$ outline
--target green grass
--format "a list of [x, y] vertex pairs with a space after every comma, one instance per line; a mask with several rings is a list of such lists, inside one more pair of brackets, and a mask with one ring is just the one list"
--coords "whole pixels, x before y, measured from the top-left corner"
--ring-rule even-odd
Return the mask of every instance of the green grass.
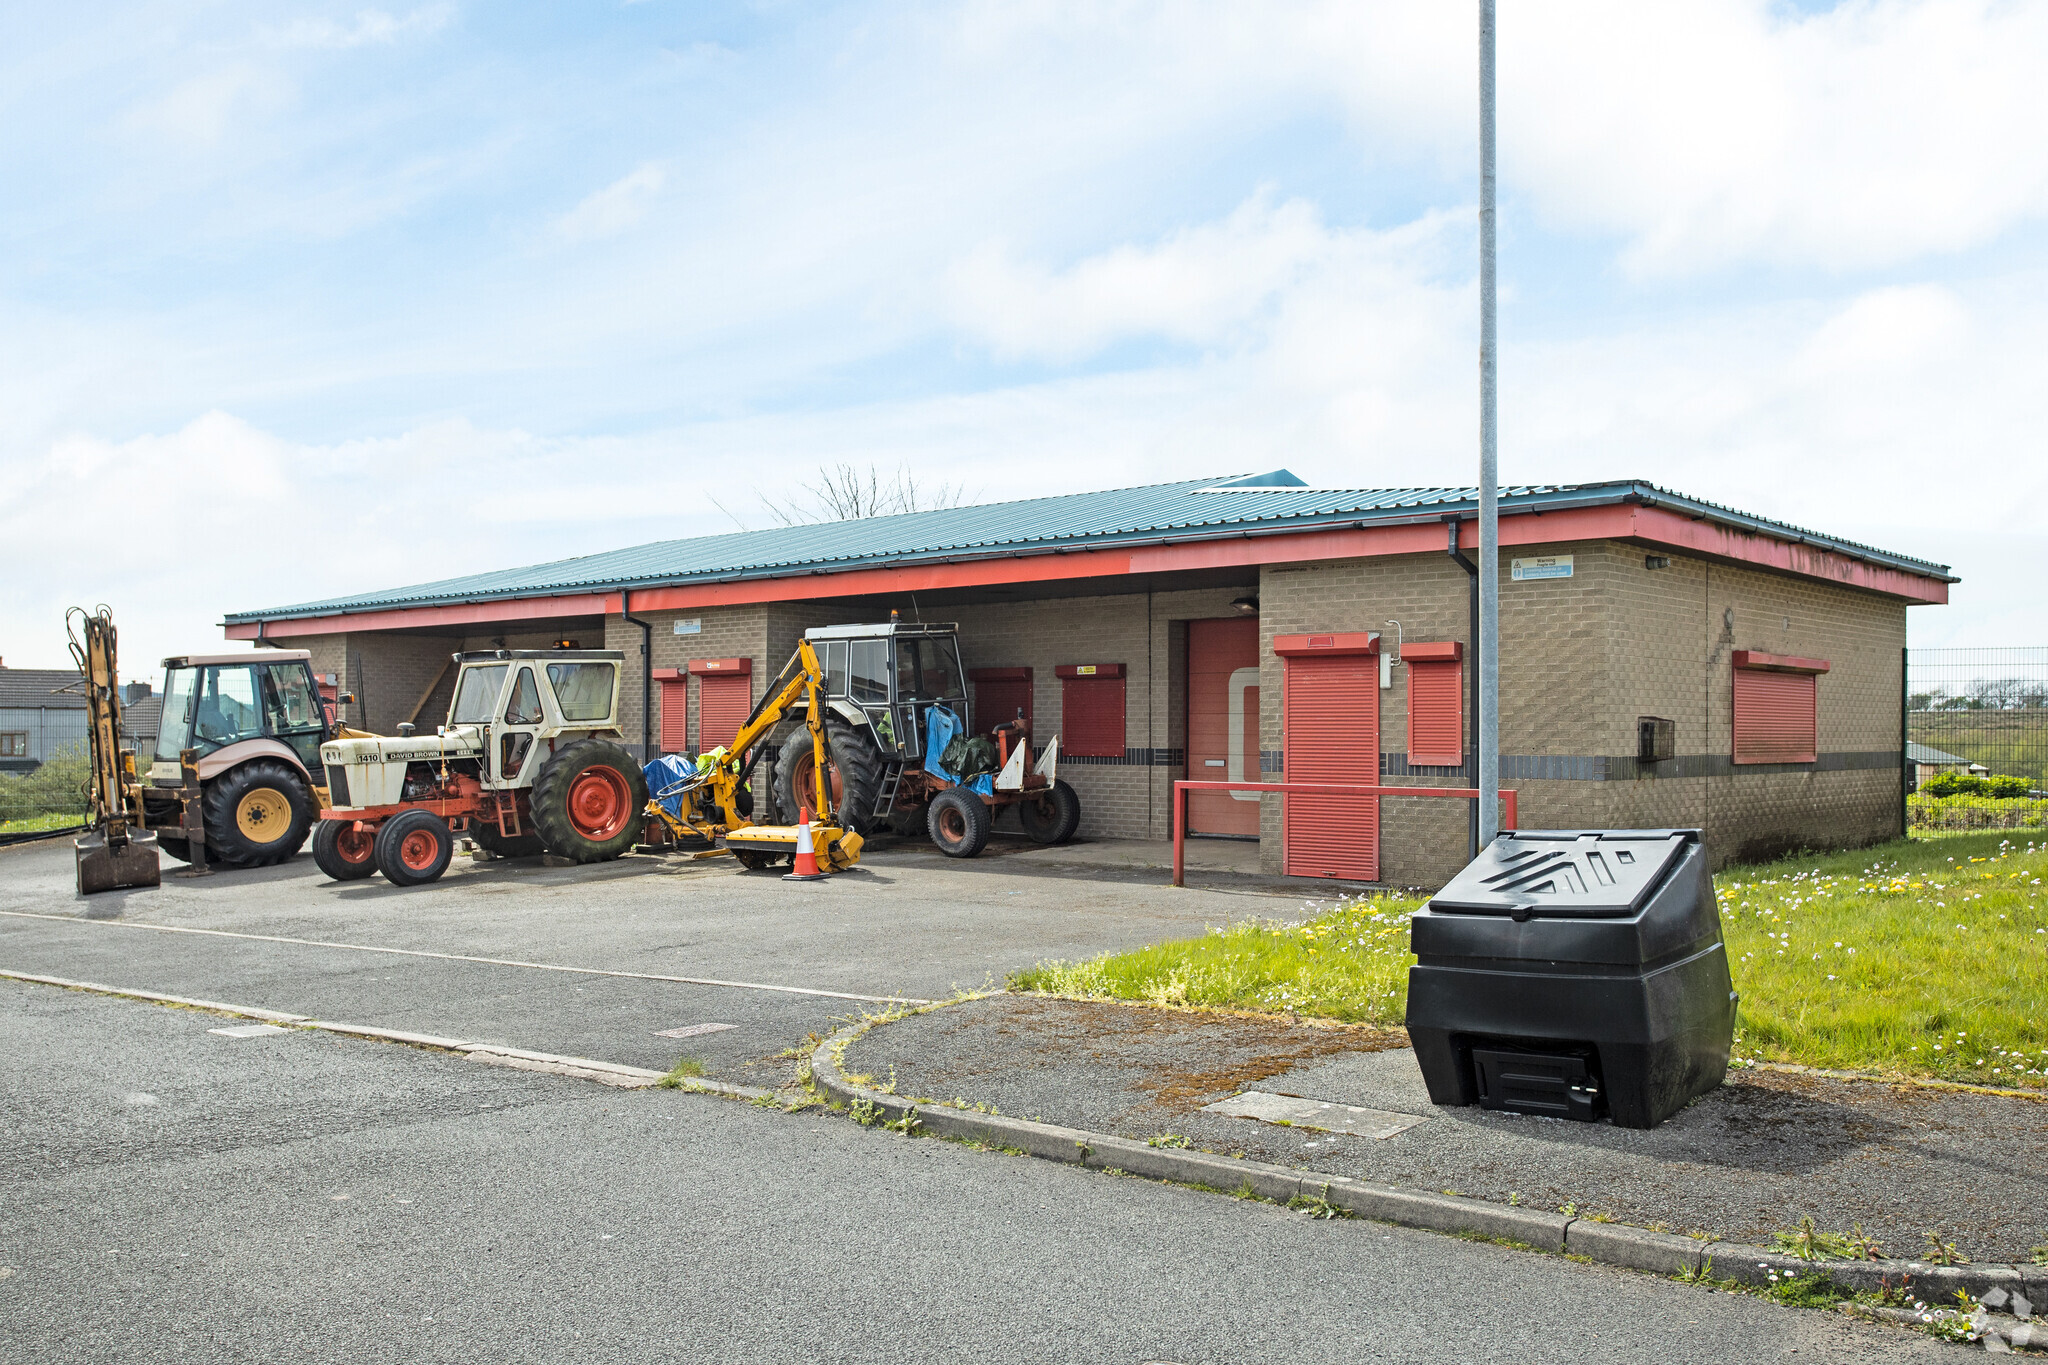
[[[1739, 1057], [2026, 1087], [2048, 1086], [2048, 902], [2048, 835], [1953, 834], [1727, 870], [1715, 879], [1735, 984], [1743, 999], [1735, 1048]], [[1301, 924], [1250, 922], [1081, 962], [1050, 961], [1012, 975], [1011, 988], [1079, 996], [1300, 1014], [1366, 1024], [1398, 1025], [1404, 1017], [1409, 919], [1422, 900], [1387, 896], [1356, 899]]]
[[26, 833], [44, 830], [66, 829], [86, 823], [88, 817], [84, 812], [62, 813], [49, 813], [12, 820], [0, 821], [0, 834]]

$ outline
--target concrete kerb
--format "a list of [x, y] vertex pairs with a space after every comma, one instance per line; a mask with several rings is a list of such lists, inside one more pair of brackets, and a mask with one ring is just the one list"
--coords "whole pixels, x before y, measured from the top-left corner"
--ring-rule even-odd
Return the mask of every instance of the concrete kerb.
[[1121, 1172], [1231, 1193], [1248, 1193], [1279, 1202], [1318, 1198], [1356, 1215], [1385, 1223], [1500, 1241], [1619, 1268], [1690, 1280], [1765, 1289], [1787, 1277], [1822, 1273], [1853, 1292], [1907, 1284], [1930, 1305], [1952, 1301], [1958, 1288], [1979, 1296], [1996, 1287], [2025, 1293], [2036, 1302], [2048, 1302], [2048, 1268], [1993, 1263], [1945, 1267], [1904, 1260], [1811, 1262], [1766, 1248], [1666, 1233], [1621, 1224], [1355, 1180], [1109, 1135], [876, 1091], [849, 1080], [839, 1064], [848, 1044], [890, 1018], [878, 1016], [842, 1029], [816, 1047], [810, 1061], [810, 1082], [830, 1100], [849, 1109], [864, 1106], [893, 1124], [915, 1119], [914, 1131], [979, 1143], [1093, 1169]]
[[[622, 1088], [646, 1088], [663, 1081], [665, 1073], [603, 1061], [538, 1052], [491, 1043], [317, 1019], [308, 1016], [222, 1002], [119, 987], [99, 983], [0, 969], [0, 978], [280, 1024], [289, 1026], [466, 1055], [473, 1061], [591, 1080]], [[772, 1096], [772, 1091], [685, 1078], [677, 1087], [750, 1099]]]

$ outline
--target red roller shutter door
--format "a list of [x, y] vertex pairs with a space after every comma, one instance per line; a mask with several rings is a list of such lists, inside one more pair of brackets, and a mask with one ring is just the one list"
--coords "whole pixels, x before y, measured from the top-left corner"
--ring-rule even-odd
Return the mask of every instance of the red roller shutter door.
[[[1188, 779], [1260, 782], [1260, 742], [1258, 669], [1259, 621], [1255, 616], [1188, 622]], [[1261, 803], [1258, 793], [1188, 793], [1188, 830], [1195, 833], [1258, 836]]]
[[1454, 766], [1463, 764], [1463, 714], [1464, 681], [1461, 661], [1462, 644], [1458, 642], [1408, 644], [1402, 648], [1401, 657], [1408, 670], [1408, 761], [1413, 765]]
[[688, 730], [688, 675], [676, 669], [657, 669], [654, 675], [660, 686], [659, 698], [660, 716], [659, 743], [661, 752], [667, 754], [689, 753]]
[[1061, 738], [1063, 755], [1124, 759], [1126, 751], [1124, 664], [1057, 665], [1055, 671], [1062, 688]]
[[1740, 764], [1777, 763], [1812, 763], [1817, 761], [1817, 675], [1830, 669], [1827, 661], [1766, 654], [1759, 651], [1736, 651], [1733, 660], [1733, 762]]
[[698, 743], [701, 752], [730, 745], [752, 708], [750, 659], [692, 660], [688, 670], [699, 679]]
[[968, 675], [974, 684], [974, 724], [977, 733], [986, 733], [998, 726], [1015, 721], [1020, 710], [1028, 724], [1033, 714], [1033, 671], [1030, 667], [971, 669]]
[[[1378, 661], [1371, 653], [1298, 656], [1286, 657], [1283, 705], [1285, 781], [1377, 785], [1378, 781]], [[1284, 871], [1289, 875], [1377, 881], [1379, 877], [1378, 798], [1289, 795], [1283, 799]]]

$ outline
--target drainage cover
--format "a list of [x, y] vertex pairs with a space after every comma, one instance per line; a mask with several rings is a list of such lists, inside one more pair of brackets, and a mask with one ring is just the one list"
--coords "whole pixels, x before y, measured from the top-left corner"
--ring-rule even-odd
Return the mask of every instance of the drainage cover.
[[1257, 1091], [1248, 1091], [1204, 1107], [1207, 1112], [1289, 1126], [1384, 1139], [1426, 1121], [1426, 1117], [1322, 1101], [1304, 1097]]

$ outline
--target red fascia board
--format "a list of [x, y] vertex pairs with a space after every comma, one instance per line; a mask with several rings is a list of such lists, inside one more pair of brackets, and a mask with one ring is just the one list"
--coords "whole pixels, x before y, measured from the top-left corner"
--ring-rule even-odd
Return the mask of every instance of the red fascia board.
[[650, 671], [651, 678], [656, 681], [682, 681], [686, 676], [685, 670], [672, 668], [655, 668]]
[[1890, 595], [1923, 604], [1946, 604], [1950, 585], [1938, 579], [1864, 561], [1807, 544], [1793, 542], [1708, 521], [1663, 508], [1630, 507], [1635, 528], [1626, 538]]
[[1376, 632], [1334, 632], [1317, 634], [1279, 635], [1273, 638], [1274, 654], [1284, 656], [1309, 655], [1345, 655], [1378, 654], [1381, 636]]
[[618, 613], [619, 594], [583, 594], [388, 610], [226, 625], [225, 638], [254, 640], [262, 634], [283, 638], [365, 631], [490, 624], [565, 616], [602, 616]]
[[688, 663], [688, 672], [700, 676], [751, 676], [752, 658], [723, 658], [725, 659], [693, 660]]
[[1831, 665], [1827, 660], [1778, 655], [1754, 650], [1737, 650], [1731, 655], [1733, 667], [1792, 673], [1821, 674], [1829, 672]]
[[1462, 660], [1464, 647], [1463, 642], [1418, 642], [1400, 644], [1398, 658], [1403, 661], [1423, 662], [1438, 661], [1454, 662]]
[[976, 682], [993, 681], [1033, 681], [1033, 671], [1032, 667], [988, 667], [968, 670], [969, 679]]
[[1126, 665], [1122, 663], [1106, 663], [1100, 664], [1056, 665], [1055, 672], [1057, 677], [1063, 679], [1083, 677], [1119, 678], [1124, 676]]
[[[1169, 546], [1041, 552], [941, 563], [832, 572], [821, 569], [732, 583], [635, 589], [633, 603], [636, 612], [844, 597], [1197, 569], [1443, 552], [1445, 534], [1440, 521], [1402, 525], [1239, 536]], [[1500, 545], [1511, 546], [1608, 539], [1632, 541], [1833, 582], [1922, 603], [1946, 603], [1949, 585], [1933, 578], [1657, 507], [1617, 504], [1506, 516], [1500, 522]], [[610, 592], [385, 610], [273, 621], [266, 632], [282, 638], [347, 632], [489, 624], [567, 615], [619, 615], [621, 594]], [[250, 621], [225, 627], [229, 639], [256, 639], [261, 625]], [[1476, 521], [1461, 519], [1460, 545], [1477, 547]]]

